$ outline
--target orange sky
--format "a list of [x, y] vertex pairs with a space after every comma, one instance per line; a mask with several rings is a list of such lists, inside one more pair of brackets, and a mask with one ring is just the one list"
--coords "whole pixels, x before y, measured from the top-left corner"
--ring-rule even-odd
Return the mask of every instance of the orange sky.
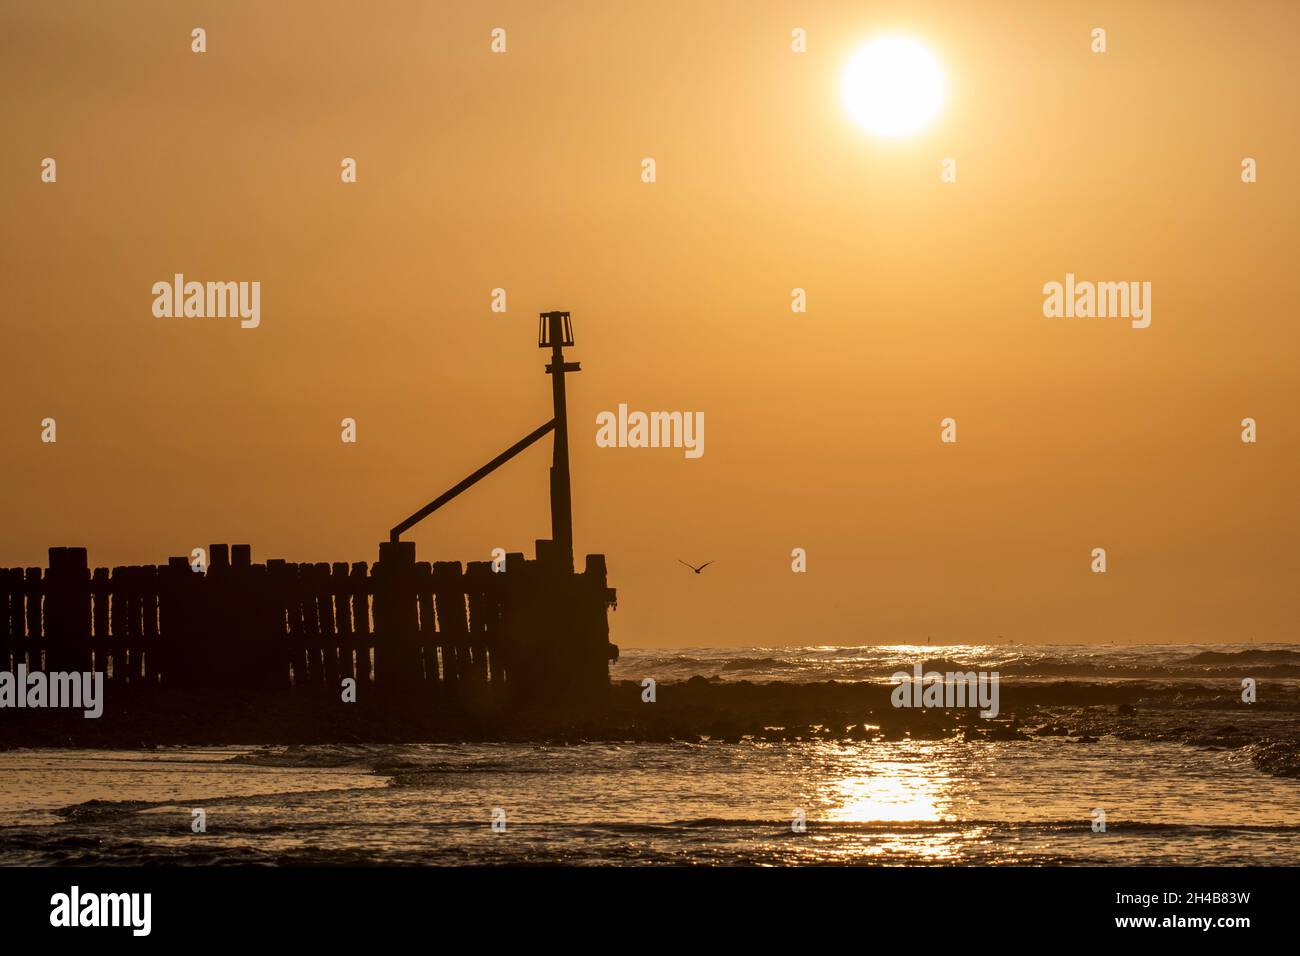
[[[251, 542], [256, 559], [372, 560], [389, 527], [549, 417], [549, 384], [535, 340], [538, 311], [571, 310], [583, 369], [569, 384], [577, 552], [605, 551], [620, 598], [611, 638], [622, 646], [950, 641], [1290, 641], [1300, 606], [1298, 348], [1294, 287], [1300, 130], [1294, 51], [1300, 8], [1291, 3], [493, 3], [167, 3], [0, 5], [0, 210], [0, 274], [6, 308], [0, 384], [0, 566], [43, 564], [49, 544], [87, 545], [93, 565], [152, 563], [214, 541]], [[839, 102], [838, 77], [853, 49], [877, 33], [902, 30], [929, 44], [947, 71], [948, 97], [938, 121], [910, 139], [879, 141], [852, 125]], [[415, 530], [420, 559], [487, 560], [493, 547], [527, 551], [546, 534], [549, 438]], [[150, 286], [179, 272], [198, 280], [260, 280], [261, 328], [222, 319], [155, 319]], [[1041, 286], [1070, 272], [1084, 279], [1152, 282], [1153, 322], [1043, 318]], [[595, 447], [595, 413], [630, 408], [705, 412], [706, 454]], [[488, 53], [491, 27], [507, 28], [508, 54]], [[339, 183], [342, 157], [358, 159], [359, 183]], [[358, 419], [359, 444], [339, 441], [341, 418]], [[1108, 574], [1089, 573], [1092, 548], [1108, 549]], [[1243, 156], [1259, 160], [1259, 183], [1239, 181]], [[808, 314], [790, 314], [791, 288], [808, 290]], [[939, 443], [939, 421], [957, 419], [959, 443]], [[1259, 421], [1259, 444], [1238, 440], [1244, 416]], [[508, 290], [508, 314], [488, 311], [493, 287]], [[808, 573], [790, 572], [791, 548], [808, 549]], [[208, 30], [208, 53], [190, 53], [192, 27]], [[57, 158], [58, 183], [39, 182], [43, 157]], [[958, 160], [958, 182], [940, 183], [941, 158]], [[1089, 51], [1094, 26], [1108, 29], [1108, 53]], [[44, 417], [58, 420], [58, 444], [40, 443]], [[808, 53], [790, 52], [792, 28], [808, 30]], [[645, 156], [657, 159], [657, 183], [639, 180]], [[718, 561], [698, 578], [675, 561]]]

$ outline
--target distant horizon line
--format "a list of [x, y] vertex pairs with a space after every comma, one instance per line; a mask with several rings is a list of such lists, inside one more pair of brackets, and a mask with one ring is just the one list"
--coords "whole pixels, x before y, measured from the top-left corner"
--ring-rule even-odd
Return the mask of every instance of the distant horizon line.
[[907, 643], [901, 642], [847, 644], [786, 644], [782, 645], [748, 644], [629, 645], [621, 645], [622, 651], [653, 650], [661, 651], [676, 650], [725, 650], [736, 649], [759, 650], [822, 649], [833, 650], [890, 647], [934, 648], [941, 647], [1069, 646], [1107, 647], [1112, 646], [1145, 647], [1248, 646], [1300, 646], [1300, 641], [1248, 641], [1236, 640], [1169, 642], [1122, 642], [1060, 641], [1042, 640], [1044, 641], [968, 642]]

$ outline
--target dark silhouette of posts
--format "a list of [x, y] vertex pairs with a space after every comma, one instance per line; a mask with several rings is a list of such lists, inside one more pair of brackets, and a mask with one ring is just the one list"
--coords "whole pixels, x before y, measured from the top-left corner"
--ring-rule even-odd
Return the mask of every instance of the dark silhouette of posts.
[[[391, 529], [377, 563], [297, 564], [275, 559], [254, 565], [249, 545], [209, 544], [206, 569], [193, 570], [186, 557], [173, 557], [164, 565], [89, 569], [84, 548], [50, 548], [49, 568], [0, 568], [0, 666], [52, 670], [101, 670], [119, 693], [154, 693], [153, 687], [186, 695], [304, 692], [336, 697], [341, 679], [354, 676], [359, 687], [421, 692], [424, 699], [473, 711], [504, 696], [557, 707], [600, 701], [617, 648], [608, 643], [607, 611], [616, 595], [607, 585], [603, 555], [588, 555], [585, 572], [575, 575], [565, 375], [581, 367], [564, 359], [564, 349], [574, 344], [569, 312], [541, 313], [538, 346], [549, 351], [554, 417]], [[513, 551], [502, 568], [484, 561], [416, 563], [415, 543], [400, 541], [400, 535], [553, 431], [555, 444], [549, 473], [552, 538], [537, 540], [535, 561]]]

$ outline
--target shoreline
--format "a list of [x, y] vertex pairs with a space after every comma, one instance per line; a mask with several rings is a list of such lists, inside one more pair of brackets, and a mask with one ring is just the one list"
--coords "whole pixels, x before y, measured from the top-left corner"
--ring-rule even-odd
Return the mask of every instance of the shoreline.
[[522, 706], [493, 707], [489, 700], [462, 701], [454, 705], [387, 694], [350, 704], [308, 689], [287, 694], [199, 696], [152, 689], [113, 696], [99, 719], [85, 719], [79, 711], [11, 710], [0, 714], [0, 749], [149, 749], [178, 746], [521, 742], [553, 743], [769, 740], [773, 741], [1032, 740], [1042, 737], [1069, 737], [1082, 745], [1098, 743], [1104, 736], [1167, 741], [1221, 749], [1251, 747], [1254, 764], [1273, 775], [1300, 778], [1300, 689], [1284, 684], [1260, 683], [1260, 703], [1242, 704], [1237, 690], [1228, 684], [1146, 681], [1107, 682], [1002, 680], [1000, 713], [993, 719], [980, 718], [975, 709], [899, 708], [890, 704], [891, 684], [871, 682], [774, 682], [722, 681], [699, 677], [657, 685], [655, 703], [644, 703], [639, 681], [613, 681], [605, 700], [592, 707], [538, 710]]

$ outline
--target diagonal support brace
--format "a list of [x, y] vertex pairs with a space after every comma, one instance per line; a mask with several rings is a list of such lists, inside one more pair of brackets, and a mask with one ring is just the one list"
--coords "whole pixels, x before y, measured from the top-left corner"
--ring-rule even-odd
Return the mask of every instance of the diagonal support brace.
[[552, 419], [534, 431], [400, 523], [390, 530], [390, 540], [395, 542], [399, 540], [401, 534], [422, 520], [529, 447], [547, 434], [556, 428], [556, 420]]

